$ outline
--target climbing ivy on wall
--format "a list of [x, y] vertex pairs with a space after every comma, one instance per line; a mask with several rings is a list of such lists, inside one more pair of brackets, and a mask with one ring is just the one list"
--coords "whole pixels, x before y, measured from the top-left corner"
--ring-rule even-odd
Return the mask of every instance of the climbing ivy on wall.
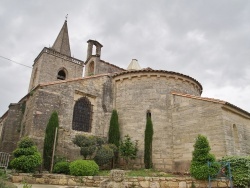
[[51, 166], [52, 156], [53, 151], [53, 147], [55, 135], [56, 127], [59, 127], [58, 115], [57, 112], [54, 112], [52, 113], [46, 128], [44, 143], [43, 155], [44, 167], [46, 170], [50, 170]]
[[117, 148], [119, 148], [120, 140], [120, 134], [119, 127], [118, 118], [118, 114], [116, 110], [113, 110], [112, 113], [110, 121], [110, 124], [108, 136], [108, 143], [116, 145]]
[[144, 160], [145, 168], [148, 169], [152, 168], [153, 167], [152, 160], [152, 149], [153, 133], [153, 126], [152, 121], [150, 116], [148, 116], [147, 119], [145, 132], [144, 145]]

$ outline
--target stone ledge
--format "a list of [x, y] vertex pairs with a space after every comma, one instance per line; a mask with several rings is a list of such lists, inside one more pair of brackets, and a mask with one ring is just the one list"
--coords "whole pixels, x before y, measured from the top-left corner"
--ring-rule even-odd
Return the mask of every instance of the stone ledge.
[[[20, 183], [24, 180], [30, 184], [42, 184], [59, 185], [70, 186], [99, 187], [101, 181], [110, 178], [107, 176], [77, 176], [79, 177], [74, 176], [58, 174], [42, 174], [36, 175], [24, 173], [20, 173], [18, 174], [12, 174], [11, 179], [13, 183]], [[128, 182], [129, 187], [140, 188], [170, 188], [168, 187], [175, 188], [190, 188], [194, 181], [195, 186], [200, 188], [204, 188], [208, 187], [208, 181], [198, 181], [190, 177], [134, 177], [125, 177], [125, 182]], [[212, 182], [212, 187], [224, 188], [229, 187], [230, 183], [226, 180], [217, 180]]]

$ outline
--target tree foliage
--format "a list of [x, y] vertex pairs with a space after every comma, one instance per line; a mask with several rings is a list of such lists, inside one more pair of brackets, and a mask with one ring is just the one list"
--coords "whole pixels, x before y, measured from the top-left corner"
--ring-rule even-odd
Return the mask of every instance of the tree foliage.
[[119, 129], [118, 114], [116, 110], [113, 110], [112, 113], [110, 121], [110, 125], [108, 135], [108, 143], [116, 145], [116, 147], [119, 147], [120, 141], [120, 133]]
[[52, 157], [54, 141], [56, 128], [60, 127], [59, 126], [59, 123], [58, 116], [57, 112], [54, 112], [52, 113], [46, 128], [44, 143], [43, 156], [44, 163], [44, 167], [46, 170], [50, 170], [51, 166]]
[[17, 149], [13, 151], [14, 158], [11, 162], [11, 166], [15, 169], [24, 172], [33, 172], [37, 166], [38, 167], [42, 163], [42, 159], [40, 154], [37, 149], [37, 148], [32, 140], [28, 137], [24, 137], [19, 143]]
[[94, 158], [95, 162], [100, 166], [104, 165], [109, 163], [114, 156], [114, 150], [116, 150], [116, 146], [114, 145], [109, 144], [105, 144], [101, 146], [100, 145], [100, 149], [99, 147]]
[[209, 169], [208, 165], [208, 162], [215, 162], [215, 157], [214, 155], [209, 153], [211, 149], [209, 145], [209, 143], [206, 137], [202, 135], [198, 135], [198, 136], [194, 145], [194, 150], [192, 154], [193, 156], [192, 158], [190, 170], [191, 176], [195, 178], [200, 180], [204, 180], [208, 179], [209, 175], [213, 176], [214, 175], [218, 172], [219, 168], [219, 165], [217, 164], [213, 164]]
[[63, 161], [59, 162], [55, 163], [55, 164], [53, 168], [53, 173], [64, 174], [69, 174], [70, 172], [69, 167], [70, 163], [66, 161]]
[[107, 144], [107, 140], [106, 142], [105, 139], [99, 137], [82, 135], [76, 135], [74, 139], [73, 138], [73, 143], [80, 147], [80, 154], [84, 157], [85, 161], [87, 159], [94, 159], [98, 165], [102, 166], [103, 165], [110, 163], [110, 162], [114, 155], [114, 153], [117, 149], [117, 147], [113, 144]]
[[134, 144], [131, 140], [130, 136], [128, 135], [126, 135], [123, 141], [121, 141], [119, 149], [120, 153], [120, 156], [125, 160], [126, 164], [126, 170], [129, 164], [129, 161], [133, 159], [136, 159], [138, 149], [138, 145], [137, 140]]
[[80, 135], [76, 135], [74, 139], [73, 138], [73, 143], [77, 145], [79, 148], [80, 146], [80, 153], [84, 158], [85, 159], [89, 158], [90, 160], [92, 157], [92, 156], [97, 149], [97, 141], [96, 137], [92, 136]]
[[152, 168], [153, 167], [152, 160], [152, 149], [153, 133], [153, 125], [151, 119], [151, 117], [147, 117], [146, 129], [145, 130], [144, 147], [144, 160], [145, 168], [148, 169]]

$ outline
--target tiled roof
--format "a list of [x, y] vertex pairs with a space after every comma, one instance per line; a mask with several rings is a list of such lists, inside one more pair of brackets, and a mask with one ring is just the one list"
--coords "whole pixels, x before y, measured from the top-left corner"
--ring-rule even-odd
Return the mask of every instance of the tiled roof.
[[224, 105], [230, 107], [247, 115], [250, 116], [250, 113], [230, 103], [222, 100], [211, 98], [197, 96], [188, 94], [184, 94], [180, 93], [172, 92], [173, 96], [174, 95], [190, 98], [204, 101], [216, 103]]
[[108, 76], [110, 74], [99, 74], [101, 75], [96, 75], [84, 77], [74, 78], [66, 80], [55, 81], [46, 83], [42, 83], [38, 85], [33, 89], [35, 89], [40, 86], [45, 86], [58, 84], [72, 82], [81, 80], [85, 80], [95, 78], [104, 76]]
[[122, 70], [124, 71], [126, 70], [122, 68], [110, 63], [103, 60], [100, 60], [101, 62], [114, 67]]
[[171, 93], [174, 95], [190, 98], [200, 100], [207, 101], [215, 103], [224, 104], [228, 103], [227, 102], [222, 100], [211, 98], [202, 97], [188, 94], [184, 94], [173, 92]]

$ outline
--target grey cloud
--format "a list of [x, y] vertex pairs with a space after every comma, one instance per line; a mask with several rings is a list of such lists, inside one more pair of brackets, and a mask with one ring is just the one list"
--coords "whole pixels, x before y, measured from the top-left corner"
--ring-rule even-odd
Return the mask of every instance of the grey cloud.
[[[250, 109], [243, 100], [247, 101], [250, 90], [249, 86], [250, 58], [250, 2], [246, 0], [239, 1], [229, 0], [220, 0], [203, 1], [197, 0], [189, 1], [171, 0], [167, 1], [163, 0], [152, 1], [146, 0], [120, 0], [89, 0], [65, 1], [57, 0], [53, 1], [45, 0], [30, 1], [2, 0], [0, 8], [0, 20], [1, 24], [0, 37], [0, 55], [5, 56], [19, 62], [31, 66], [34, 60], [44, 46], [48, 47], [52, 45], [63, 24], [66, 14], [69, 14], [68, 23], [70, 38], [71, 50], [74, 57], [85, 60], [87, 48], [86, 40], [91, 39], [97, 40], [103, 44], [102, 59], [109, 62], [125, 68], [127, 67], [132, 58], [137, 58], [142, 67], [151, 67], [155, 69], [164, 69], [184, 73], [198, 80], [204, 87], [204, 96], [228, 100], [236, 105], [250, 111]], [[20, 67], [13, 69], [12, 64], [0, 58], [0, 81], [0, 87], [4, 88], [0, 100], [0, 115], [4, 112], [10, 102], [17, 102], [27, 92], [30, 74], [30, 70], [26, 70]], [[233, 91], [240, 91], [242, 100], [237, 100], [239, 95], [232, 95]], [[13, 80], [13, 74], [21, 78]]]

